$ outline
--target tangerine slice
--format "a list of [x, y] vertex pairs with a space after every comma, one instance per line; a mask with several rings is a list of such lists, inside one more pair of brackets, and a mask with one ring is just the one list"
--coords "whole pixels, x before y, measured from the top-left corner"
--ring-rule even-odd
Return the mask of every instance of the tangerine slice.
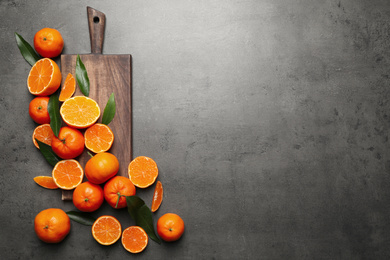
[[58, 187], [55, 183], [52, 177], [50, 176], [36, 176], [38, 177], [34, 177], [34, 181], [39, 185], [45, 188], [50, 189], [58, 189]]
[[140, 156], [131, 161], [128, 167], [128, 172], [130, 180], [131, 180], [136, 187], [142, 188], [146, 188], [153, 184], [155, 181], [158, 175], [158, 170], [157, 165], [154, 160], [148, 157], [144, 156]]
[[107, 151], [110, 149], [113, 143], [114, 139], [114, 135], [110, 128], [106, 125], [104, 124], [96, 123], [87, 129], [84, 134], [85, 142], [85, 146], [90, 150], [95, 153], [99, 153]]
[[76, 83], [75, 79], [71, 73], [69, 73], [66, 78], [63, 86], [62, 87], [59, 98], [59, 101], [63, 102], [64, 101], [70, 98], [74, 94], [76, 87]]
[[60, 188], [66, 190], [70, 190], [76, 188], [82, 181], [84, 176], [84, 172], [79, 162], [73, 159], [69, 159], [67, 160], [63, 160], [58, 162], [53, 169], [52, 174], [53, 179], [56, 185]]
[[60, 113], [62, 118], [67, 125], [77, 128], [86, 128], [92, 125], [97, 121], [100, 116], [100, 109], [96, 101], [90, 98], [83, 96], [75, 96], [64, 101], [60, 109]]
[[61, 83], [62, 76], [59, 68], [57, 64], [52, 60], [48, 58], [44, 58], [37, 61], [32, 67], [30, 71], [28, 76], [27, 83], [28, 89], [31, 94], [39, 96], [47, 96], [53, 94], [59, 87]]
[[39, 146], [35, 139], [37, 139], [42, 142], [50, 146], [51, 146], [52, 139], [54, 135], [54, 134], [50, 126], [50, 124], [44, 124], [36, 127], [33, 133], [32, 138], [34, 144], [39, 150]]
[[119, 221], [114, 217], [105, 215], [98, 218], [94, 223], [92, 227], [92, 234], [95, 240], [102, 245], [111, 245], [118, 241], [121, 236], [121, 226]]
[[158, 180], [155, 189], [152, 203], [151, 210], [153, 212], [157, 211], [160, 206], [162, 202], [163, 196], [163, 187], [161, 182], [159, 181]]
[[131, 226], [127, 228], [126, 228], [123, 232], [121, 241], [124, 248], [128, 251], [132, 253], [139, 253], [143, 251], [146, 247], [148, 243], [148, 237], [146, 233], [141, 227], [137, 226]]

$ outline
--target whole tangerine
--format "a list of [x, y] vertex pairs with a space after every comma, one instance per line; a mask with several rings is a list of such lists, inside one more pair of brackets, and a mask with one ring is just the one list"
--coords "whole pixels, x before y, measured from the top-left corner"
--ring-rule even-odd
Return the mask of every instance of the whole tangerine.
[[184, 232], [185, 227], [184, 222], [181, 217], [176, 214], [172, 213], [167, 213], [162, 216], [159, 219], [157, 223], [157, 231], [159, 236], [165, 241], [170, 242], [178, 240], [182, 235]]
[[50, 208], [42, 211], [36, 215], [34, 222], [34, 228], [37, 235], [39, 239], [47, 243], [58, 243], [62, 241], [66, 237], [70, 231], [71, 225], [70, 220], [68, 216], [62, 209], [54, 208]]
[[36, 33], [34, 37], [34, 47], [37, 52], [43, 57], [48, 58], [52, 58], [56, 57], [60, 55], [63, 49], [64, 45], [64, 41], [59, 31], [55, 29], [49, 28], [43, 28]]
[[108, 204], [112, 207], [118, 209], [127, 207], [127, 205], [126, 198], [122, 196], [132, 196], [136, 194], [136, 189], [134, 185], [130, 180], [131, 179], [121, 176], [116, 176], [107, 181], [107, 182], [104, 186], [104, 197]]
[[49, 97], [45, 96], [41, 97], [37, 97], [32, 100], [29, 104], [29, 114], [30, 116], [34, 121], [35, 122], [39, 124], [46, 124], [50, 123], [50, 117], [47, 109], [49, 101]]
[[119, 162], [115, 155], [107, 152], [103, 152], [97, 154], [87, 161], [85, 168], [85, 175], [89, 181], [95, 184], [101, 184], [105, 182], [111, 178], [116, 175], [119, 169]]
[[88, 182], [84, 182], [77, 186], [73, 193], [73, 202], [76, 208], [84, 212], [91, 212], [95, 211], [100, 208], [100, 207], [104, 201], [103, 190], [99, 185]]
[[84, 147], [84, 137], [82, 133], [78, 130], [70, 127], [65, 126], [60, 129], [58, 137], [54, 136], [53, 137], [51, 145], [53, 152], [63, 159], [72, 159], [82, 154]]

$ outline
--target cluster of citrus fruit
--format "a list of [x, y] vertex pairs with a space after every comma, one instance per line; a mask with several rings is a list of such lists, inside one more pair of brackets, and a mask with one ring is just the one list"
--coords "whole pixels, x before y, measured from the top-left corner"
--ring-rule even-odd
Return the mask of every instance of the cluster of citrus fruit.
[[[73, 190], [73, 204], [80, 212], [93, 212], [100, 208], [105, 201], [113, 208], [118, 209], [127, 207], [126, 196], [135, 196], [136, 188], [146, 188], [155, 183], [158, 175], [157, 163], [151, 158], [144, 156], [140, 156], [131, 161], [128, 166], [128, 177], [118, 176], [119, 162], [116, 156], [109, 151], [114, 141], [114, 134], [108, 125], [97, 122], [100, 117], [100, 109], [98, 103], [91, 98], [84, 96], [73, 96], [76, 88], [76, 79], [69, 73], [61, 89], [58, 100], [62, 103], [59, 109], [60, 118], [67, 124], [59, 129], [58, 134], [55, 134], [51, 125], [53, 118], [48, 108], [50, 96], [58, 90], [62, 81], [60, 69], [51, 58], [61, 54], [64, 43], [60, 33], [54, 29], [45, 28], [36, 33], [34, 40], [34, 48], [43, 58], [38, 60], [32, 67], [28, 77], [27, 84], [29, 92], [36, 97], [30, 102], [29, 109], [30, 116], [38, 125], [35, 129], [32, 137], [35, 146], [40, 149], [40, 143], [50, 146], [53, 153], [60, 158], [55, 164], [51, 176], [38, 176], [34, 178], [35, 182], [45, 188], [54, 189]], [[148, 244], [148, 235], [141, 226], [131, 226], [122, 231], [121, 225], [115, 217], [105, 215], [96, 219], [92, 226], [92, 234], [95, 240], [103, 245], [112, 245], [121, 238], [124, 247], [128, 252], [137, 253], [143, 251]], [[63, 240], [68, 234], [70, 230], [70, 219], [67, 213], [60, 209], [51, 208], [42, 211], [35, 217], [35, 232], [41, 240], [50, 243], [57, 243]], [[184, 231], [184, 222], [177, 214], [168, 213], [159, 218], [157, 225], [157, 232], [164, 241], [174, 241], [179, 239]], [[150, 211], [155, 212], [161, 206], [163, 195], [163, 188], [161, 182], [157, 181]], [[94, 153], [83, 168], [77, 159], [83, 152], [85, 148]], [[84, 174], [88, 181], [84, 182]]]

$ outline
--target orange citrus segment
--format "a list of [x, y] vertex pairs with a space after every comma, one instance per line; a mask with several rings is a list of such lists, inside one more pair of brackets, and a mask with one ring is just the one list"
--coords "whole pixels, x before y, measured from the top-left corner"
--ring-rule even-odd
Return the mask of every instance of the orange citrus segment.
[[76, 96], [65, 100], [60, 109], [60, 113], [62, 118], [65, 122], [67, 124], [76, 128], [86, 128], [92, 125], [97, 121], [100, 116], [100, 109], [96, 101], [90, 98], [83, 96]]
[[39, 146], [35, 139], [37, 139], [42, 142], [48, 145], [51, 145], [52, 139], [54, 134], [50, 126], [50, 124], [45, 124], [41, 125], [38, 125], [40, 126], [36, 127], [33, 133], [32, 138], [34, 144], [39, 150]]
[[151, 210], [153, 212], [157, 211], [160, 206], [162, 202], [163, 196], [163, 187], [161, 182], [159, 181], [158, 180], [155, 189], [152, 203]]
[[34, 64], [29, 73], [27, 81], [27, 85], [29, 90], [31, 94], [41, 96], [47, 96], [53, 94], [59, 87], [61, 83], [61, 73], [59, 68], [57, 64], [52, 60], [48, 58], [44, 58], [39, 60]]
[[120, 223], [115, 217], [111, 216], [100, 216], [94, 223], [92, 227], [92, 234], [95, 240], [99, 243], [103, 245], [111, 245], [118, 241], [121, 236], [121, 227]]
[[34, 181], [39, 185], [45, 188], [50, 189], [58, 189], [58, 187], [55, 183], [52, 177], [48, 176], [36, 176], [38, 177], [34, 177]]
[[90, 150], [95, 153], [99, 153], [107, 151], [110, 149], [113, 143], [114, 139], [114, 135], [110, 128], [106, 125], [104, 124], [96, 123], [87, 129], [84, 134], [85, 140], [85, 146]]
[[60, 188], [66, 190], [70, 190], [75, 188], [82, 182], [84, 175], [83, 169], [82, 168], [78, 161], [71, 159], [67, 160], [63, 160], [58, 162], [53, 169], [52, 174], [53, 179], [56, 185]]
[[60, 96], [59, 97], [59, 101], [63, 102], [64, 101], [67, 99], [69, 99], [74, 94], [76, 87], [76, 83], [75, 79], [71, 73], [69, 73], [66, 78], [61, 90]]
[[139, 253], [143, 251], [146, 247], [148, 243], [148, 237], [146, 233], [141, 227], [137, 226], [130, 226], [124, 230], [122, 235], [122, 239], [121, 239], [123, 247], [128, 251], [132, 253]]
[[128, 167], [128, 172], [130, 180], [132, 181], [135, 186], [140, 188], [144, 188], [148, 187], [154, 183], [158, 175], [158, 170], [157, 165], [154, 160], [148, 157], [144, 156], [140, 156], [131, 161]]

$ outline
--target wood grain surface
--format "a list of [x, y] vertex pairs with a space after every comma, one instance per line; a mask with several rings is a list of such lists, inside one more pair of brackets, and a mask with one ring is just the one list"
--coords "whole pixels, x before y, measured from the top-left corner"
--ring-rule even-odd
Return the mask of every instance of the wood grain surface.
[[[113, 55], [85, 54], [87, 55], [79, 55], [87, 70], [90, 82], [90, 92], [89, 97], [96, 100], [101, 110], [101, 116], [97, 122], [101, 122], [102, 115], [106, 104], [112, 92], [115, 95], [116, 109], [115, 117], [109, 125], [114, 134], [114, 142], [109, 152], [113, 153], [118, 159], [120, 163], [120, 167], [118, 175], [127, 176], [127, 167], [131, 160], [132, 156], [132, 145], [131, 138], [132, 134], [131, 111], [131, 55]], [[61, 55], [61, 69], [64, 80], [69, 72], [75, 75], [75, 67], [77, 55]], [[79, 158], [80, 162], [84, 169], [85, 164], [90, 157], [86, 149]], [[71, 192], [63, 191], [63, 199], [70, 199]], [[77, 86], [74, 96], [79, 95], [83, 95]]]
[[[131, 90], [131, 55], [127, 54], [115, 55], [102, 55], [102, 49], [104, 34], [105, 17], [104, 14], [87, 6], [87, 10], [92, 53], [79, 55], [87, 71], [90, 83], [90, 90], [89, 97], [96, 100], [101, 110], [101, 115], [98, 122], [101, 122], [102, 117], [105, 106], [111, 94], [114, 93], [116, 105], [116, 114], [109, 126], [112, 130], [114, 134], [114, 142], [109, 152], [114, 154], [118, 158], [120, 165], [118, 175], [124, 176], [128, 176], [127, 168], [132, 158], [132, 139]], [[75, 76], [76, 54], [65, 54], [61, 56], [61, 68], [63, 83], [67, 74], [70, 73]], [[91, 158], [86, 149], [78, 159], [84, 169], [87, 160]], [[62, 196], [63, 201], [72, 199], [72, 191], [63, 191]], [[77, 85], [74, 96], [83, 95]]]

